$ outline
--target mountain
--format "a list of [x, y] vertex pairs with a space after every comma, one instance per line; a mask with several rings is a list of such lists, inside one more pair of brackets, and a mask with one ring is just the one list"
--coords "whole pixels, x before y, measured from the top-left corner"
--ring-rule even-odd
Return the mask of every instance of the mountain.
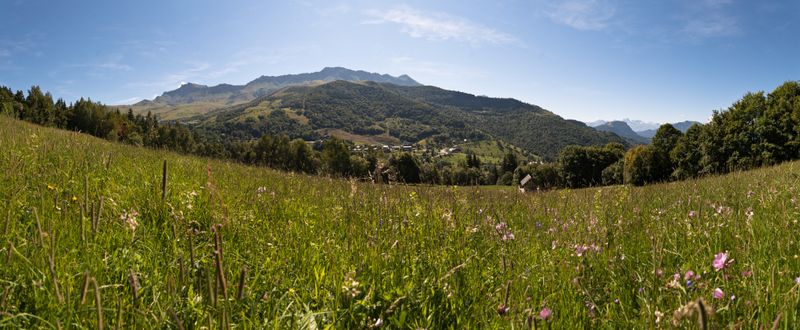
[[[684, 133], [692, 126], [696, 124], [701, 124], [700, 122], [692, 121], [681, 121], [683, 122], [672, 123], [673, 127]], [[635, 132], [639, 135], [648, 139], [650, 139], [657, 133], [657, 128], [655, 129], [651, 129], [639, 131]]]
[[329, 83], [286, 87], [246, 103], [230, 106], [188, 118], [183, 121], [202, 134], [238, 139], [253, 139], [265, 134], [285, 134], [293, 138], [315, 139], [327, 135], [369, 144], [395, 144], [428, 141], [441, 144], [464, 140], [499, 140], [552, 160], [564, 146], [572, 144], [591, 145], [611, 142], [628, 143], [617, 135], [597, 131], [578, 121], [566, 120], [542, 108], [513, 99], [491, 98], [428, 86], [400, 85], [367, 81], [354, 82], [338, 80]]
[[[651, 129], [656, 129], [661, 125], [653, 122], [647, 122], [639, 120], [635, 120], [627, 118], [619, 120], [617, 120], [625, 123], [634, 131], [641, 131]], [[586, 122], [587, 125], [591, 127], [596, 127], [607, 123], [610, 121], [602, 120], [598, 120], [590, 122]]]
[[389, 83], [401, 86], [420, 86], [420, 84], [406, 74], [396, 77], [389, 75], [352, 70], [339, 67], [327, 67], [318, 72], [273, 76], [262, 76], [244, 85], [237, 85], [223, 84], [211, 86], [189, 83], [182, 85], [178, 89], [166, 92], [152, 100], [145, 100], [131, 106], [134, 112], [139, 113], [150, 112], [157, 115], [163, 120], [174, 120], [208, 112], [212, 110], [234, 105], [245, 103], [285, 87], [301, 85], [314, 85], [339, 80], [355, 82], [360, 81], [370, 81], [382, 83]]
[[613, 133], [630, 141], [635, 144], [644, 144], [649, 143], [650, 138], [645, 138], [637, 134], [626, 122], [622, 121], [610, 121], [593, 127], [596, 129], [596, 130]]

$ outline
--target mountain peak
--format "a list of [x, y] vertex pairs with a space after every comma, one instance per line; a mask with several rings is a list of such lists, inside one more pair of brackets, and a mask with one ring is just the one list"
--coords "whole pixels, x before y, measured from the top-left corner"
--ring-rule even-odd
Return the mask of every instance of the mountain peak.
[[[382, 74], [335, 66], [331, 67], [324, 67], [321, 71], [309, 73], [292, 74], [277, 76], [267, 76], [263, 75], [243, 85], [222, 84], [211, 86], [193, 83], [184, 83], [177, 89], [165, 92], [151, 101], [159, 104], [176, 105], [183, 105], [204, 102], [221, 106], [241, 103], [250, 101], [258, 97], [266, 95], [284, 87], [314, 84], [320, 82], [329, 82], [339, 80], [354, 82], [359, 81], [370, 81], [378, 83], [386, 83], [403, 86], [420, 86], [422, 85], [406, 74], [397, 77], [387, 74]], [[140, 102], [141, 105], [150, 104]]]

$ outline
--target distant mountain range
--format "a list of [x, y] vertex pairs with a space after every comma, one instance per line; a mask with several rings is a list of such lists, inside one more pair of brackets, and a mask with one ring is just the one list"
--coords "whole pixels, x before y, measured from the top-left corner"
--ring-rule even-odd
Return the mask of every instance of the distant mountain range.
[[244, 85], [221, 84], [213, 86], [209, 86], [192, 83], [187, 83], [174, 90], [166, 92], [152, 100], [144, 100], [131, 106], [134, 112], [141, 113], [150, 112], [157, 115], [163, 120], [179, 119], [208, 112], [215, 109], [233, 105], [242, 104], [289, 86], [320, 84], [337, 80], [352, 81], [369, 81], [394, 84], [401, 86], [422, 86], [408, 75], [403, 75], [396, 77], [389, 75], [352, 70], [340, 67], [327, 67], [318, 72], [273, 76], [262, 76]]
[[[644, 144], [649, 143], [653, 136], [655, 135], [660, 124], [648, 123], [640, 121], [634, 121], [638, 127], [645, 127], [650, 126], [651, 128], [638, 131], [634, 131], [630, 124], [631, 120], [627, 119], [619, 121], [599, 121], [587, 123], [590, 126], [600, 131], [610, 132], [620, 136], [635, 144]], [[692, 126], [701, 123], [694, 121], [682, 121], [684, 122], [671, 123], [674, 127], [684, 133]]]
[[378, 144], [432, 143], [436, 145], [450, 145], [458, 141], [495, 141], [552, 160], [562, 148], [568, 145], [594, 145], [615, 142], [630, 145], [629, 141], [611, 133], [598, 131], [578, 121], [568, 120], [542, 108], [513, 99], [493, 98], [446, 90], [432, 86], [424, 86], [407, 75], [393, 76], [335, 67], [316, 72], [281, 76], [263, 76], [243, 85], [222, 84], [214, 86], [186, 84], [175, 90], [166, 92], [151, 101], [143, 101], [131, 106], [136, 113], [152, 112], [162, 120], [176, 120], [188, 125], [199, 134], [224, 140], [251, 140], [266, 134], [313, 140], [333, 136], [359, 143]]
[[610, 121], [593, 127], [596, 129], [596, 130], [613, 133], [630, 141], [635, 144], [645, 144], [649, 143], [650, 138], [643, 137], [633, 130], [626, 122], [622, 121]]

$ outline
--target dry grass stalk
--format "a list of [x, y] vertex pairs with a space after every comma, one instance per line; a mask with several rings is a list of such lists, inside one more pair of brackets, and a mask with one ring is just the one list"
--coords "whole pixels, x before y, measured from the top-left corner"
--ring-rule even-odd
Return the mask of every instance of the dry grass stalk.
[[80, 297], [80, 304], [82, 305], [86, 303], [86, 296], [90, 282], [90, 276], [88, 271], [87, 270], [84, 274], [84, 278], [83, 285]]
[[93, 225], [94, 230], [93, 234], [96, 235], [97, 230], [99, 230], [100, 219], [102, 215], [102, 210], [103, 208], [104, 198], [100, 196], [98, 205], [97, 214], [95, 218], [95, 222], [94, 227]]
[[177, 315], [172, 308], [169, 308], [168, 311], [176, 326], [179, 330], [183, 330], [185, 329], [183, 324], [181, 320], [179, 319]]
[[237, 288], [237, 300], [241, 301], [243, 298], [245, 281], [247, 273], [247, 267], [243, 266], [241, 270]]
[[185, 282], [185, 267], [184, 262], [182, 257], [178, 257], [179, 269], [179, 287], [183, 287]]
[[43, 248], [44, 244], [45, 240], [44, 241], [45, 234], [43, 231], [38, 213], [37, 209], [34, 206], [33, 211], [35, 217], [37, 229], [39, 236], [39, 243]]
[[98, 325], [97, 329], [102, 330], [103, 328], [103, 312], [102, 308], [101, 294], [96, 279], [92, 277], [90, 280], [92, 282], [95, 294], [95, 299], [97, 311], [97, 321]]
[[223, 260], [222, 256], [223, 252], [221, 235], [220, 231], [221, 225], [215, 226], [215, 249], [214, 253], [216, 270], [217, 274], [217, 279], [218, 285], [222, 290], [223, 296], [226, 301], [229, 298], [227, 284], [225, 277], [223, 265]]
[[166, 199], [167, 191], [167, 178], [168, 174], [167, 165], [167, 161], [165, 160], [163, 161], [162, 180], [161, 190], [162, 194], [162, 201], [163, 203]]
[[0, 297], [0, 310], [5, 310], [6, 308], [7, 297], [9, 296], [11, 286], [5, 286], [3, 294], [1, 299]]
[[59, 303], [62, 304], [64, 303], [64, 298], [60, 291], [59, 284], [57, 277], [57, 273], [55, 267], [54, 259], [52, 255], [52, 254], [48, 256], [48, 258], [49, 268], [53, 279], [53, 283], [55, 292]]
[[208, 271], [204, 269], [204, 272], [206, 275], [208, 292], [209, 300], [212, 304], [212, 306], [216, 306], [216, 288], [214, 284], [214, 280], [212, 280], [212, 276], [209, 271]]
[[136, 274], [131, 269], [129, 277], [129, 282], [131, 289], [133, 299], [134, 303], [134, 306], [138, 305], [139, 296], [138, 298], [139, 283]]

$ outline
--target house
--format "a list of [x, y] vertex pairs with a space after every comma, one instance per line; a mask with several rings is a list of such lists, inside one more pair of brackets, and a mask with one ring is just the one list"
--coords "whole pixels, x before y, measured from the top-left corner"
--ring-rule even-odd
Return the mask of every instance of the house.
[[536, 188], [533, 185], [532, 178], [530, 174], [528, 174], [520, 181], [519, 188], [520, 192], [525, 192], [532, 191]]

